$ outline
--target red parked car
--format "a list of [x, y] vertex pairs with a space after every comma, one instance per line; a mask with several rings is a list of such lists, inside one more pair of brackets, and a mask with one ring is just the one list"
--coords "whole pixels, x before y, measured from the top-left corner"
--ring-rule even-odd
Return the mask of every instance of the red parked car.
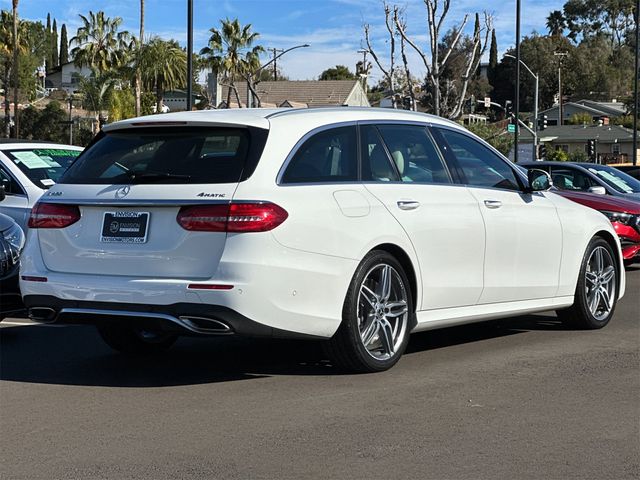
[[623, 256], [626, 264], [640, 262], [640, 202], [629, 200], [619, 197], [558, 189], [554, 193], [581, 204], [590, 207], [599, 211], [609, 218], [621, 241]]

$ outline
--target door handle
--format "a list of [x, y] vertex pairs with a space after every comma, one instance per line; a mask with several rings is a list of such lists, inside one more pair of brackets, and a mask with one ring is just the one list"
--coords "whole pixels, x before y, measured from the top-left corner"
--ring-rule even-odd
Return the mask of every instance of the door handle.
[[498, 200], [484, 200], [484, 203], [487, 208], [492, 209], [496, 209], [501, 207], [502, 206], [502, 202]]
[[397, 206], [402, 210], [412, 210], [417, 209], [420, 205], [421, 204], [417, 201], [411, 200], [401, 200], [397, 201]]

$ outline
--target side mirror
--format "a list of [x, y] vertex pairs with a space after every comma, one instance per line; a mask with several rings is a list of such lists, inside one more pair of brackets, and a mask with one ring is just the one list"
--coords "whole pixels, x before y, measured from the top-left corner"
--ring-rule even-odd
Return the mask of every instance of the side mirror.
[[607, 193], [605, 187], [601, 186], [593, 186], [589, 188], [588, 191], [590, 193], [601, 195], [606, 195]]
[[4, 185], [0, 185], [0, 201], [3, 201], [6, 197], [6, 192], [5, 187]]
[[545, 171], [537, 169], [532, 169], [527, 171], [527, 175], [529, 184], [528, 192], [543, 191], [549, 190], [553, 186], [553, 182], [550, 174]]

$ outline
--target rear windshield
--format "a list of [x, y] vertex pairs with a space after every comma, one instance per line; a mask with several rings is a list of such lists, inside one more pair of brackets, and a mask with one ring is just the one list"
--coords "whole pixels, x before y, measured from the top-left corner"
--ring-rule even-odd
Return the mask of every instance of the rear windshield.
[[246, 179], [252, 172], [266, 140], [266, 130], [243, 128], [162, 128], [155, 128], [115, 131], [104, 134], [84, 152], [82, 156], [71, 166], [60, 182], [64, 183], [97, 184], [165, 183], [232, 183]]
[[34, 185], [46, 190], [58, 182], [71, 163], [80, 155], [81, 150], [74, 150], [55, 148], [41, 148], [35, 149], [32, 148], [28, 149], [18, 149], [6, 150], [2, 152], [29, 178]]

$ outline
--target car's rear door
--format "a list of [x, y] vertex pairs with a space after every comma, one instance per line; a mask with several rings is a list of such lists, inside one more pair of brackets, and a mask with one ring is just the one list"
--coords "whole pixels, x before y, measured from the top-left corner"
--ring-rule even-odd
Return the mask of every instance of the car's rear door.
[[437, 126], [436, 130], [453, 161], [457, 163], [457, 170], [461, 176], [461, 180], [476, 200], [486, 226], [486, 248], [484, 266], [484, 287], [479, 303], [494, 303], [552, 297], [556, 294], [562, 257], [562, 227], [555, 207], [544, 192], [524, 193], [513, 167], [489, 148], [462, 131]]
[[425, 125], [409, 124], [362, 123], [360, 127], [362, 167], [362, 177], [366, 188], [381, 201], [406, 231], [417, 253], [423, 288], [422, 297], [418, 304], [419, 309], [426, 310], [473, 305], [477, 303], [483, 288], [483, 268], [485, 245], [485, 234], [483, 221], [475, 198], [466, 188], [453, 185], [450, 174]]

